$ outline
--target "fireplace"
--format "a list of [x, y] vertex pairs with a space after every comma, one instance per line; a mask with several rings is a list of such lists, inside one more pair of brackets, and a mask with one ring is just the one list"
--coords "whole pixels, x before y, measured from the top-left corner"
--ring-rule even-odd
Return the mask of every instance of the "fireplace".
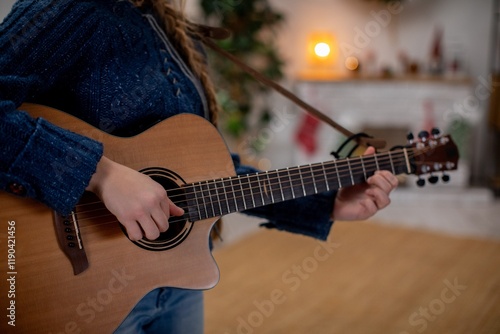
[[[464, 132], [456, 126], [457, 120], [464, 120], [461, 114], [466, 104], [470, 96], [473, 96], [472, 84], [468, 80], [420, 79], [380, 79], [364, 80], [354, 79], [331, 81], [296, 81], [295, 92], [303, 99], [328, 115], [338, 123], [354, 132], [364, 132], [387, 141], [387, 149], [393, 146], [406, 144], [406, 135], [412, 131], [416, 137], [421, 130], [429, 130], [434, 127], [440, 128], [442, 132], [457, 138], [461, 156], [458, 170], [453, 172], [450, 184], [458, 186], [467, 186], [469, 181], [469, 141], [463, 140]], [[345, 137], [340, 134], [326, 124], [319, 124], [315, 134], [318, 147], [314, 152], [298, 150], [294, 153], [293, 162], [298, 164], [322, 161], [330, 158], [330, 152], [336, 150]], [[297, 111], [297, 123], [300, 124], [305, 116], [303, 111]], [[467, 125], [471, 130], [474, 117], [468, 117]], [[468, 115], [478, 115], [478, 110], [467, 110]]]

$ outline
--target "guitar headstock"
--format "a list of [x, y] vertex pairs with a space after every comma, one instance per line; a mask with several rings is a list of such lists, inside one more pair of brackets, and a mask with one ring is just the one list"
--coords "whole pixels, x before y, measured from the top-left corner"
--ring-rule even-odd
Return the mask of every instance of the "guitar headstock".
[[425, 181], [420, 175], [430, 174], [428, 181], [432, 184], [438, 183], [439, 178], [435, 173], [442, 173], [442, 179], [445, 183], [449, 181], [449, 177], [445, 172], [457, 169], [459, 154], [457, 146], [449, 135], [440, 136], [438, 129], [433, 129], [430, 136], [426, 130], [419, 133], [419, 140], [414, 142], [412, 136], [409, 136], [409, 144], [408, 148], [411, 148], [412, 155], [411, 162], [413, 169], [413, 173], [419, 177], [417, 184], [419, 186], [425, 186]]

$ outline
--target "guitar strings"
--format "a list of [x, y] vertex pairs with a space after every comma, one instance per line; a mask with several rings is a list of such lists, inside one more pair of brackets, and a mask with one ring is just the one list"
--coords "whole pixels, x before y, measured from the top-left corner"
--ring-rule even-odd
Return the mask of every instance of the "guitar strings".
[[[259, 172], [254, 174], [235, 176], [230, 178], [233, 180], [257, 177], [264, 175], [269, 175], [269, 179], [272, 181], [277, 179], [278, 183], [270, 183], [270, 185], [275, 185], [281, 182], [280, 176], [270, 176], [273, 175], [278, 175], [279, 173], [288, 172], [290, 177], [302, 176], [300, 169], [307, 167], [311, 168], [321, 167], [325, 167], [326, 175], [338, 174], [337, 177], [344, 178], [348, 177], [352, 174], [354, 175], [364, 169], [370, 169], [379, 165], [390, 163], [391, 165], [405, 162], [405, 157], [398, 157], [394, 160], [393, 153], [400, 153], [397, 151], [391, 151], [378, 154], [377, 159], [373, 158], [373, 162], [367, 162], [363, 161], [374, 156], [370, 156], [358, 157], [349, 159], [349, 164], [347, 164], [347, 159], [336, 161], [331, 161], [307, 165], [267, 172]], [[202, 181], [200, 182], [196, 182], [185, 185], [185, 189], [201, 184], [204, 185], [206, 181]], [[209, 180], [209, 184], [222, 182], [230, 180], [228, 178], [223, 178], [221, 179]], [[194, 194], [192, 193], [184, 193], [170, 198], [174, 198]], [[207, 191], [214, 190], [219, 190], [224, 188], [208, 188]], [[98, 202], [80, 204], [80, 207], [86, 205], [98, 203]], [[411, 151], [408, 158], [413, 158]], [[252, 190], [260, 187], [246, 188]], [[356, 163], [357, 159], [362, 163]], [[298, 170], [298, 173], [292, 174], [292, 173]], [[312, 174], [310, 178], [315, 178]], [[385, 159], [383, 155], [387, 155]], [[244, 181], [248, 184], [251, 183]]]
[[[336, 161], [326, 163], [331, 164], [335, 164], [335, 166], [326, 166], [325, 171], [326, 177], [333, 175], [342, 178], [349, 177], [351, 173], [356, 173], [360, 171], [359, 166], [364, 167], [360, 164], [357, 164], [354, 160], [357, 158], [351, 158], [351, 167], [354, 166], [354, 168], [349, 169], [349, 166], [345, 165], [341, 165], [340, 168]], [[281, 183], [279, 176], [275, 177], [270, 175], [277, 174], [286, 170], [277, 170], [279, 171], [268, 172], [270, 181], [278, 180], [278, 183], [271, 183], [271, 186]], [[391, 161], [390, 155], [388, 153], [386, 159], [383, 158], [382, 153], [377, 156], [382, 159], [377, 159], [380, 165], [384, 164]], [[376, 166], [376, 161], [371, 163], [364, 163], [365, 169], [369, 169]], [[392, 163], [399, 163], [405, 160], [404, 158], [399, 159], [392, 159]], [[99, 202], [80, 204], [79, 207], [99, 203]], [[180, 196], [185, 196], [193, 193], [186, 193], [176, 196], [172, 196], [169, 198], [174, 198]], [[296, 168], [289, 168], [287, 171], [291, 172], [298, 171], [298, 167]], [[317, 167], [323, 164], [315, 164], [310, 166], [313, 168]], [[189, 184], [184, 188], [189, 188], [197, 183]], [[292, 174], [290, 173], [290, 177], [296, 176], [300, 174], [300, 170], [298, 174]], [[259, 173], [255, 174], [251, 174], [250, 177], [257, 177]], [[246, 189], [251, 190], [260, 187], [254, 187]], [[219, 190], [222, 188], [212, 188], [211, 190]], [[222, 182], [219, 180], [214, 180], [210, 182]], [[235, 176], [232, 180], [236, 180], [239, 177]], [[313, 179], [315, 176], [311, 175], [310, 179]], [[284, 190], [291, 188], [292, 187], [285, 187]], [[303, 185], [308, 185], [313, 183], [306, 183]], [[204, 198], [211, 198], [210, 194], [209, 196]], [[245, 182], [246, 184], [250, 184], [250, 182]], [[338, 162], [344, 162], [343, 160]], [[244, 179], [247, 176], [243, 176]]]
[[[245, 175], [236, 176], [229, 178], [223, 178], [214, 180], [210, 180], [208, 184], [214, 184], [223, 183], [227, 181], [238, 181], [242, 180], [241, 184], [231, 184], [231, 187], [237, 187], [241, 191], [260, 189], [260, 184], [254, 187], [244, 188], [243, 186], [252, 184], [252, 178], [257, 178], [262, 175], [269, 176], [269, 181], [265, 184], [271, 186], [281, 184], [283, 178], [289, 177], [293, 181], [298, 181], [296, 177], [300, 177], [306, 186], [316, 183], [314, 173], [307, 171], [304, 178], [301, 169], [308, 168], [313, 169], [319, 167], [324, 167], [324, 173], [326, 177], [332, 176], [343, 179], [350, 178], [351, 174], [355, 177], [364, 174], [364, 172], [370, 173], [373, 167], [383, 166], [390, 163], [396, 165], [406, 161], [405, 157], [393, 157], [393, 154], [388, 154], [385, 158], [378, 154], [378, 158], [367, 164], [366, 159], [372, 156], [366, 156], [362, 158], [351, 158], [347, 164], [346, 160], [338, 161], [333, 161], [290, 168], [267, 172], [261, 172]], [[221, 186], [209, 187], [205, 189], [201, 189], [202, 193], [228, 189], [228, 186]], [[206, 181], [201, 181], [188, 184], [184, 186], [185, 189], [194, 188], [198, 186], [202, 186], [207, 185]], [[172, 197], [173, 198], [199, 193], [199, 191], [188, 192]], [[213, 193], [203, 197], [209, 199], [213, 197]], [[307, 178], [314, 182], [306, 182]], [[285, 189], [289, 189], [293, 187], [286, 187]], [[408, 157], [412, 157], [411, 152]], [[283, 173], [289, 173], [284, 176]], [[289, 179], [284, 182], [289, 182]], [[358, 159], [360, 163], [356, 162]]]
[[[269, 179], [272, 181], [277, 179], [278, 183], [271, 183], [272, 186], [280, 183], [280, 176], [271, 176], [274, 175], [278, 175], [279, 173], [288, 172], [292, 178], [296, 176], [300, 176], [302, 175], [300, 171], [303, 168], [308, 167], [312, 169], [319, 167], [325, 167], [326, 176], [337, 174], [337, 169], [339, 175], [333, 175], [343, 177], [346, 175], [349, 176], [351, 172], [356, 173], [361, 170], [358, 168], [370, 169], [377, 166], [375, 159], [370, 163], [364, 162], [359, 164], [354, 161], [358, 159], [361, 161], [373, 156], [366, 156], [363, 158], [358, 157], [349, 159], [351, 168], [346, 164], [347, 159], [335, 161], [330, 161], [295, 167], [273, 171], [263, 172], [259, 172], [252, 174], [236, 176], [231, 177], [232, 181], [238, 179], [238, 177], [245, 178], [257, 177], [263, 175], [269, 175]], [[389, 162], [399, 163], [405, 160], [403, 159], [391, 159], [388, 154], [389, 159], [384, 159], [383, 154], [379, 154], [376, 160], [381, 166]], [[207, 181], [204, 181], [187, 184], [185, 186], [186, 189], [192, 186], [203, 184]], [[223, 178], [221, 179], [209, 180], [210, 183], [216, 183], [229, 180], [229, 178]], [[100, 201], [88, 203], [77, 205], [80, 207], [100, 203]], [[191, 193], [185, 193], [177, 196], [177, 197], [193, 194]], [[212, 188], [208, 190], [218, 190], [222, 188]], [[332, 174], [328, 172], [332, 170]], [[176, 196], [172, 196], [171, 198], [175, 198]], [[299, 173], [292, 173], [296, 171]]]
[[[342, 185], [339, 180], [352, 179], [370, 174], [372, 167], [377, 166], [377, 170], [380, 165], [384, 165], [389, 162], [398, 164], [405, 161], [405, 158], [397, 158], [389, 157], [386, 159], [378, 159], [378, 161], [370, 164], [366, 163], [362, 165], [354, 163], [349, 163], [355, 168], [349, 168], [349, 164], [341, 166], [337, 164], [328, 166], [323, 169], [325, 176], [324, 180], [315, 176], [312, 170], [315, 166], [311, 165], [311, 171], [305, 175], [298, 169], [284, 169], [277, 171], [266, 173], [269, 177], [268, 181], [259, 179], [260, 173], [233, 178], [241, 182], [235, 186], [231, 184], [231, 192], [237, 196], [231, 196], [232, 203], [234, 201], [236, 211], [241, 211], [238, 208], [238, 200], [243, 198], [243, 206], [246, 206], [246, 199], [251, 196], [253, 204], [251, 207], [255, 207], [255, 198], [263, 197], [261, 182], [269, 186], [271, 194], [273, 191], [273, 186], [279, 184], [278, 191], [283, 191], [276, 196], [281, 198], [279, 201], [285, 200], [284, 193], [287, 193], [287, 197], [291, 193], [292, 197], [287, 199], [295, 198], [295, 190], [299, 188], [299, 193], [307, 193], [305, 188], [314, 185], [320, 186], [324, 181], [329, 187], [328, 180], [332, 176], [337, 177], [339, 184], [338, 188], [341, 188], [347, 184]], [[196, 190], [196, 186], [200, 186], [201, 196], [195, 197], [198, 203], [203, 202], [205, 213], [217, 211], [217, 206], [219, 206], [219, 212], [223, 213], [224, 211], [220, 206], [221, 202], [228, 204], [228, 199], [225, 193], [229, 186], [223, 185], [228, 179], [214, 180], [215, 187], [203, 189], [206, 184], [202, 182], [188, 185], [184, 188]], [[190, 193], [188, 192], [180, 196], [184, 196], [199, 192], [195, 191]], [[219, 195], [218, 190], [223, 190], [224, 195]], [[282, 183], [282, 179], [289, 179], [284, 181], [285, 187]], [[218, 187], [218, 183], [222, 183], [222, 187]], [[282, 175], [279, 173], [288, 173], [288, 175]], [[263, 206], [266, 201], [262, 198]], [[247, 191], [247, 196], [242, 193]], [[293, 172], [298, 170], [298, 174]], [[214, 200], [216, 196], [219, 200]], [[242, 195], [238, 196], [241, 191]], [[260, 202], [259, 198], [256, 202]], [[229, 212], [233, 211], [228, 209]]]
[[[290, 173], [296, 171], [300, 172], [288, 175], [291, 177], [301, 175], [299, 168], [308, 167], [314, 168], [319, 166], [324, 167], [325, 177], [331, 176], [343, 178], [348, 178], [352, 174], [369, 169], [390, 163], [396, 165], [406, 161], [406, 156], [398, 156], [394, 159], [394, 155], [406, 151], [404, 150], [394, 150], [377, 154], [377, 156], [364, 156], [341, 160], [302, 166], [268, 172], [270, 182], [278, 180], [274, 183], [270, 183], [270, 187], [277, 184], [281, 184], [279, 173], [286, 171]], [[221, 209], [220, 205], [221, 201], [214, 201], [214, 195], [209, 192], [227, 188], [225, 187], [217, 187], [203, 191], [202, 189], [202, 195], [198, 199], [203, 200], [205, 208], [205, 216], [210, 210], [215, 214], [217, 205]], [[103, 211], [108, 213], [79, 220], [82, 221], [110, 216], [114, 216], [103, 207], [85, 211], [78, 211], [78, 215], [85, 215], [90, 212]], [[183, 217], [193, 208], [201, 212], [199, 204], [194, 206], [184, 205], [186, 211], [185, 215], [180, 217], [171, 217], [168, 223], [184, 222], [187, 218]], [[306, 186], [317, 183], [312, 172], [310, 177], [305, 178], [313, 181], [311, 183], [302, 178], [302, 183]], [[251, 174], [241, 177], [249, 179], [245, 184], [251, 185], [250, 177], [258, 177], [260, 173]], [[94, 202], [76, 205], [79, 208], [90, 205], [103, 204], [99, 202]], [[410, 150], [406, 150], [409, 159], [414, 157], [415, 149], [411, 148]], [[260, 189], [259, 186], [244, 189], [242, 183], [240, 192], [247, 190]], [[245, 195], [239, 196], [237, 195], [231, 199], [235, 201], [239, 199], [245, 200]], [[180, 195], [169, 197], [176, 200], [176, 197], [183, 197], [193, 193], [185, 193]], [[186, 189], [194, 187], [197, 183], [186, 184]], [[280, 188], [286, 191], [294, 187], [290, 184], [290, 186]], [[206, 207], [206, 202], [208, 201], [213, 210]], [[211, 180], [211, 182], [223, 182], [224, 178], [220, 180]], [[333, 164], [336, 166], [325, 166], [325, 164]], [[208, 196], [204, 196], [206, 192], [208, 192]], [[115, 220], [109, 223], [117, 222], [116, 218]], [[420, 149], [417, 151], [421, 152], [424, 150]], [[269, 176], [273, 174], [278, 176]], [[231, 179], [237, 179], [237, 176]], [[373, 161], [366, 161], [369, 159]]]
[[[100, 216], [94, 215], [87, 218], [83, 218], [79, 217], [78, 221], [82, 223], [87, 220], [91, 220], [113, 216], [105, 207], [93, 208], [95, 209], [79, 210], [83, 207], [103, 203], [98, 201], [98, 202], [87, 203], [78, 205], [78, 216], [88, 216], [89, 213], [103, 212]], [[324, 168], [325, 174], [325, 181], [328, 176], [344, 177], [348, 174], [343, 173], [347, 170], [341, 166], [336, 165], [335, 167], [332, 166]], [[279, 173], [286, 170], [279, 170], [277, 171], [269, 172], [269, 175], [274, 174], [278, 176], [269, 176], [270, 183], [270, 187], [279, 184], [281, 189], [285, 192], [293, 187], [290, 182], [290, 186], [282, 186]], [[202, 191], [203, 196], [197, 197], [205, 202], [209, 202], [212, 207], [212, 212], [215, 213], [215, 207], [220, 206], [221, 201], [219, 200], [214, 201], [212, 195], [205, 196]], [[302, 178], [301, 179], [303, 185], [307, 186], [315, 183], [312, 173], [310, 177]], [[242, 187], [246, 184], [251, 185], [251, 180], [247, 176], [248, 180], [241, 183], [241, 191], [253, 189], [260, 189], [260, 187], [252, 187], [245, 189]], [[169, 219], [169, 223], [185, 222], [185, 217], [176, 217], [174, 216]], [[299, 171], [299, 173], [290, 174], [290, 177], [300, 175], [300, 170], [296, 168], [289, 168], [287, 172]], [[191, 206], [187, 205], [183, 207], [188, 211], [192, 208], [198, 209], [200, 212], [200, 205]], [[245, 195], [236, 195], [232, 200], [237, 201], [241, 199], [245, 200]], [[378, 164], [374, 163], [365, 163], [365, 168], [370, 169]], [[379, 155], [379, 165], [382, 164], [387, 163], [388, 159], [384, 159]], [[175, 201], [175, 198], [180, 196], [185, 197], [187, 193], [176, 196], [168, 196]], [[356, 172], [355, 170], [360, 168], [355, 168], [348, 171], [349, 175]], [[405, 159], [393, 159], [392, 161], [397, 163], [402, 161]], [[195, 184], [188, 184], [185, 188], [194, 188]], [[207, 207], [205, 207], [205, 215], [210, 211]], [[217, 191], [224, 188], [220, 188], [209, 189]], [[117, 222], [116, 218], [115, 220], [107, 223], [112, 223]], [[249, 177], [257, 177], [257, 173]], [[87, 227], [82, 224], [81, 228]], [[321, 166], [321, 164], [316, 164], [316, 166]], [[327, 162], [331, 164], [336, 162]], [[217, 183], [222, 181], [216, 180]], [[309, 178], [312, 182], [308, 182]], [[356, 165], [354, 162], [352, 165]], [[187, 202], [185, 199], [183, 202]]]
[[[184, 187], [186, 189], [192, 189], [194, 191], [172, 196], [172, 198], [189, 195], [196, 193], [208, 193], [205, 197], [210, 199], [214, 196], [214, 192], [225, 191], [230, 188], [230, 192], [236, 192], [260, 190], [262, 184], [269, 187], [271, 192], [277, 184], [279, 189], [287, 190], [302, 186], [307, 187], [314, 184], [327, 183], [333, 179], [337, 179], [339, 187], [343, 187], [342, 182], [346, 179], [355, 178], [366, 175], [371, 174], [372, 170], [378, 163], [369, 164], [359, 167], [352, 163], [350, 169], [348, 165], [341, 165], [333, 162], [328, 164], [318, 165], [308, 165], [302, 166], [302, 169], [281, 169], [277, 171], [267, 172], [262, 172], [214, 180], [207, 183], [203, 181], [189, 184]], [[383, 160], [379, 159], [378, 166], [387, 164], [390, 160]], [[397, 160], [393, 159], [392, 162], [402, 162], [404, 159]], [[322, 170], [317, 170], [319, 166]], [[228, 186], [226, 181], [230, 181]]]
[[[348, 164], [346, 159], [338, 161], [331, 161], [278, 170], [241, 176], [243, 180], [239, 185], [240, 189], [231, 191], [235, 195], [231, 198], [234, 202], [235, 208], [238, 206], [237, 201], [243, 199], [244, 203], [246, 196], [241, 192], [250, 190], [252, 193], [254, 189], [261, 189], [260, 186], [244, 188], [244, 185], [252, 185], [251, 177], [258, 177], [260, 173], [269, 175], [269, 187], [279, 185], [280, 189], [285, 192], [294, 188], [290, 180], [290, 186], [283, 186], [279, 173], [288, 172], [290, 178], [300, 175], [302, 185], [307, 186], [317, 183], [312, 172], [310, 176], [303, 178], [299, 168], [308, 167], [312, 168], [321, 166], [325, 175], [325, 183], [330, 176], [342, 179], [363, 171], [375, 168], [378, 170], [379, 165], [406, 163], [406, 157], [402, 156], [392, 157], [392, 153], [398, 153], [393, 151], [385, 157], [379, 153], [375, 161], [375, 157], [372, 162], [364, 161], [367, 158], [372, 158], [373, 156], [358, 157], [350, 159]], [[195, 209], [199, 214], [200, 219], [216, 218], [220, 215], [215, 214], [217, 206], [222, 211], [221, 205], [224, 201], [214, 199], [211, 191], [218, 191], [221, 189], [225, 191], [226, 187], [222, 186], [201, 191], [201, 196], [197, 197], [198, 202], [203, 201], [203, 208], [200, 204], [180, 206], [186, 210], [184, 216], [173, 216], [169, 218], [169, 224], [183, 223], [189, 220], [189, 209]], [[99, 225], [120, 224], [115, 216], [103, 206], [98, 208], [84, 211], [78, 211], [77, 215], [87, 218], [79, 217], [78, 219], [81, 231], [93, 227], [98, 224], [86, 224], [86, 222], [102, 218], [113, 217], [113, 219], [105, 222], [100, 222]], [[187, 195], [200, 192], [193, 191], [178, 195], [168, 196], [173, 202], [178, 197], [186, 198]], [[198, 184], [203, 184], [203, 181], [184, 185], [186, 189], [193, 189]], [[104, 204], [98, 201], [96, 202], [81, 204], [77, 205], [78, 208], [91, 205]], [[225, 178], [218, 180], [209, 180], [213, 183], [223, 182], [229, 180], [229, 178]], [[87, 217], [88, 213], [102, 212], [103, 214]], [[408, 152], [408, 158], [413, 158], [412, 152]], [[206, 218], [201, 217], [201, 212], [204, 212]], [[236, 175], [232, 180], [239, 179]], [[237, 195], [240, 191], [243, 195]], [[181, 202], [189, 202], [185, 199]], [[291, 174], [296, 171], [299, 173]], [[338, 187], [341, 188], [340, 182]], [[227, 195], [225, 195], [226, 199], [227, 204]], [[208, 192], [208, 196], [204, 194]], [[207, 208], [207, 201], [209, 205]]]

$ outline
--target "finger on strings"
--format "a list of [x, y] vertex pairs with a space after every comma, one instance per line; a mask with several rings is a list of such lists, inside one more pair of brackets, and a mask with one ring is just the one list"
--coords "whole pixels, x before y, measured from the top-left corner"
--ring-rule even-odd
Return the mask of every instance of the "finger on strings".
[[150, 240], [154, 240], [158, 238], [160, 234], [160, 232], [154, 220], [149, 216], [143, 215], [145, 216], [141, 217], [138, 223], [144, 232], [144, 236], [148, 239]]
[[169, 218], [161, 208], [155, 209], [157, 210], [152, 211], [151, 216], [152, 219], [156, 225], [160, 232], [164, 232], [168, 229], [169, 225]]

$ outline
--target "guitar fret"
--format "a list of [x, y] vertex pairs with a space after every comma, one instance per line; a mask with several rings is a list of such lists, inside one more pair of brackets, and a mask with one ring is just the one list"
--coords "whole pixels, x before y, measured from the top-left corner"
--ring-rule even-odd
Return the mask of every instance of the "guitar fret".
[[259, 178], [259, 174], [247, 174], [246, 178], [247, 178], [250, 189], [250, 194], [252, 198], [252, 207], [255, 208], [261, 206], [265, 204], [262, 200], [262, 193], [260, 194], [261, 196], [259, 196], [259, 192], [261, 191], [260, 186]]
[[267, 174], [267, 179], [269, 188], [269, 192], [271, 196], [271, 199], [272, 203], [275, 203], [274, 196], [272, 190], [272, 184], [269, 177], [269, 173], [265, 173]]
[[323, 192], [328, 191], [329, 187], [327, 180], [325, 176], [324, 164], [313, 164], [312, 166], [311, 164], [312, 176], [313, 183], [314, 189], [314, 193], [319, 193]]
[[[358, 157], [351, 159], [351, 162], [354, 167], [352, 171], [353, 178], [354, 180], [354, 184], [362, 183], [362, 182], [366, 181], [366, 171], [364, 170], [363, 161], [362, 157]], [[358, 158], [360, 162], [361, 161], [362, 168], [361, 169], [357, 167], [358, 165]]]
[[278, 175], [277, 179], [279, 188], [281, 193], [282, 201], [286, 200], [285, 199], [285, 198], [282, 185], [281, 182], [279, 174], [279, 172], [277, 172], [277, 177]]
[[213, 182], [207, 181], [208, 197], [209, 202], [210, 200], [210, 204], [212, 209], [213, 217], [221, 215], [220, 214], [220, 212], [218, 215], [217, 210], [217, 201], [216, 196], [217, 198], [217, 193], [215, 185]]
[[364, 159], [363, 156], [360, 156], [360, 159], [362, 167], [364, 178], [364, 180], [367, 180], [368, 179], [364, 163]]
[[207, 186], [210, 203], [212, 209], [213, 215], [213, 217], [218, 216], [216, 213], [216, 211], [214, 206], [214, 202], [215, 202], [212, 196], [210, 188], [210, 184], [207, 180]]
[[198, 212], [199, 220], [202, 220], [201, 212], [198, 198], [197, 193], [195, 186], [194, 184], [193, 187], [193, 191], [192, 191], [195, 198], [195, 204], [198, 209], [197, 212]]
[[388, 151], [389, 158], [391, 166], [392, 172], [395, 176], [396, 174], [396, 173], [394, 165], [392, 156], [391, 151]]
[[310, 164], [298, 168], [299, 173], [298, 174], [297, 186], [299, 192], [303, 192], [301, 196], [306, 196], [312, 194], [316, 194], [317, 190], [316, 185], [314, 181], [314, 177], [311, 166]]
[[410, 175], [411, 173], [411, 168], [409, 160], [408, 153], [406, 148], [403, 148], [404, 153], [407, 167], [407, 171]]
[[354, 178], [352, 172], [352, 170], [349, 158], [346, 158], [347, 163], [349, 172], [350, 173], [351, 183], [353, 186], [355, 183]]
[[246, 210], [247, 208], [245, 196], [243, 186], [241, 181], [241, 177], [239, 175], [238, 178], [241, 189], [241, 192], [243, 201], [244, 209]]
[[287, 174], [288, 174], [288, 178], [290, 182], [290, 187], [293, 200], [294, 199], [296, 198], [293, 187], [293, 182], [291, 177], [289, 168], [286, 168]]
[[304, 179], [302, 173], [302, 168], [297, 169], [299, 170], [299, 176], [301, 183], [303, 194], [303, 196], [307, 196], [306, 191], [304, 183]]
[[224, 178], [221, 178], [221, 181], [224, 194], [225, 198], [225, 200], [227, 208], [227, 213], [231, 213], [232, 212], [230, 207], [229, 205], [229, 201], [226, 189]]
[[288, 168], [286, 168], [280, 171], [280, 185], [282, 188], [285, 200], [288, 200], [296, 198], [295, 192], [293, 188], [294, 184], [292, 177]]
[[219, 191], [219, 187], [217, 186], [217, 182], [219, 181], [215, 181], [214, 183], [216, 195], [219, 209], [219, 215], [222, 215], [223, 213]]
[[318, 191], [315, 178], [314, 176], [314, 172], [311, 164], [309, 164], [309, 167], [311, 172], [312, 182], [313, 180], [314, 191], [317, 195]]
[[260, 174], [257, 174], [257, 180], [259, 187], [260, 194], [261, 196], [262, 204], [265, 205], [266, 203], [265, 199], [264, 198], [264, 193], [262, 190], [264, 189], [265, 192], [266, 189], [264, 184], [264, 187], [262, 186], [260, 178]]
[[373, 155], [376, 165], [376, 170], [380, 170], [380, 169], [378, 161], [377, 156], [376, 154]]
[[328, 191], [330, 191], [329, 182], [328, 184], [328, 179], [325, 168], [325, 164], [323, 163], [321, 164], [323, 171], [324, 177], [327, 190]]
[[[203, 201], [203, 205], [205, 208], [205, 212], [206, 216], [205, 218], [213, 217], [214, 215], [214, 209], [212, 201], [210, 199], [210, 190], [206, 181], [205, 180], [202, 184], [200, 181], [201, 194], [201, 198]], [[212, 210], [212, 212], [210, 212], [210, 207]]]
[[292, 198], [295, 198], [304, 196], [306, 195], [302, 195], [306, 192], [304, 181], [304, 177], [303, 170], [305, 168], [300, 166], [292, 169], [287, 169], [289, 176], [290, 187], [292, 192]]
[[246, 209], [246, 203], [245, 198], [243, 185], [241, 181], [241, 177], [239, 176], [235, 179], [234, 178], [236, 191], [235, 197], [236, 197], [238, 201], [238, 205], [241, 211]]
[[236, 211], [240, 211], [238, 205], [237, 201], [236, 192], [234, 188], [233, 180], [230, 176], [229, 179], [231, 185], [233, 196], [234, 201], [235, 205]]
[[216, 215], [214, 207], [214, 201], [212, 200], [211, 193], [211, 189], [210, 184], [208, 181], [204, 181], [204, 184], [206, 188], [206, 195], [205, 197], [209, 210], [211, 209], [210, 216], [208, 217], [212, 217]]
[[402, 173], [406, 173], [406, 163], [405, 158], [404, 151], [401, 150], [400, 152], [394, 152], [392, 153], [395, 171], [396, 172], [395, 175]]
[[263, 190], [261, 181], [261, 177], [260, 173], [256, 173], [256, 174], [250, 176], [252, 185], [253, 195], [254, 207], [259, 207], [265, 205], [266, 205], [265, 199], [263, 195]]
[[252, 183], [250, 182], [250, 178], [248, 174], [247, 173], [247, 178], [249, 181], [250, 194], [252, 199], [253, 208], [257, 207], [256, 206], [256, 204], [254, 196]]
[[202, 183], [200, 181], [199, 184], [200, 188], [202, 203], [203, 203], [203, 207], [205, 211], [205, 219], [209, 217], [207, 208], [205, 198], [203, 187]]
[[342, 186], [340, 174], [338, 168], [337, 162], [334, 160], [333, 162], [335, 167], [338, 180], [339, 188], [339, 189], [343, 187]]

